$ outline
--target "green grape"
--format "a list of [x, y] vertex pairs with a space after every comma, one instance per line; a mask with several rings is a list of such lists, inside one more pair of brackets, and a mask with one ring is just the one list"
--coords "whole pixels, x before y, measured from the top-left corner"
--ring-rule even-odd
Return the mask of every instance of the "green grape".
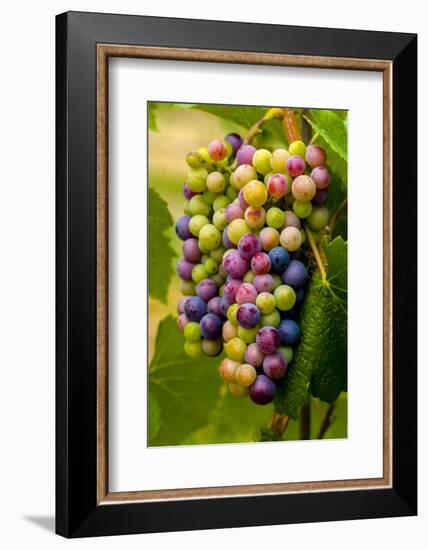
[[191, 281], [180, 279], [179, 285], [179, 289], [183, 296], [192, 296], [196, 294], [196, 290], [195, 283]]
[[197, 284], [201, 282], [204, 279], [208, 278], [208, 274], [203, 264], [198, 264], [193, 267], [192, 272], [192, 280]]
[[299, 229], [292, 226], [290, 226], [283, 229], [280, 235], [280, 243], [287, 251], [291, 252], [295, 251], [299, 249], [302, 243], [302, 235]]
[[266, 202], [268, 195], [266, 186], [258, 180], [253, 180], [247, 183], [243, 189], [243, 196], [246, 202], [251, 206], [255, 208], [262, 206]]
[[209, 250], [213, 250], [219, 247], [222, 241], [222, 237], [221, 233], [214, 225], [210, 224], [205, 224], [200, 230], [198, 235], [200, 242], [204, 248]]
[[292, 362], [293, 356], [293, 348], [290, 346], [281, 346], [278, 351], [281, 352], [288, 364]]
[[303, 158], [304, 160], [305, 156], [306, 148], [305, 144], [301, 141], [293, 141], [289, 146], [289, 154], [292, 155], [297, 155]]
[[298, 217], [302, 219], [306, 218], [311, 215], [312, 209], [312, 205], [310, 201], [306, 202], [300, 202], [300, 201], [296, 199], [293, 204], [292, 207], [294, 212]]
[[246, 345], [240, 337], [235, 337], [230, 340], [224, 345], [224, 349], [227, 356], [231, 359], [242, 362], [243, 361], [246, 349]]
[[189, 206], [190, 213], [192, 216], [197, 215], [209, 216], [211, 212], [211, 206], [207, 203], [202, 195], [195, 195], [190, 199]]
[[183, 210], [184, 214], [189, 215], [190, 215], [190, 207], [189, 209], [190, 200], [186, 199], [185, 198], [183, 205]]
[[276, 173], [272, 171], [268, 172], [264, 177], [264, 184], [267, 185], [267, 183], [270, 177]]
[[213, 250], [210, 251], [210, 254], [211, 258], [217, 262], [217, 264], [220, 264], [221, 263], [223, 258], [223, 254], [226, 252], [226, 248], [222, 245], [217, 248]]
[[271, 159], [271, 165], [273, 173], [286, 173], [286, 162], [290, 154], [286, 149], [277, 149], [273, 151]]
[[246, 222], [246, 221], [240, 218], [238, 218], [233, 220], [229, 225], [227, 230], [227, 234], [229, 238], [232, 243], [237, 245], [241, 237], [245, 234], [251, 232], [250, 228]]
[[207, 190], [204, 191], [202, 196], [207, 203], [212, 206], [216, 197], [219, 195], [215, 193], [207, 189]]
[[202, 340], [202, 347], [203, 351], [206, 355], [214, 357], [220, 354], [220, 353], [222, 349], [223, 342], [221, 338], [217, 338], [219, 339], [212, 340], [208, 340], [206, 339]]
[[220, 209], [214, 212], [213, 217], [213, 223], [218, 230], [223, 231], [227, 224], [226, 211], [225, 207]]
[[254, 279], [256, 275], [252, 270], [248, 270], [250, 271], [247, 271], [242, 280], [247, 283], [253, 283]]
[[272, 274], [273, 282], [273, 290], [274, 290], [279, 287], [282, 283], [282, 280], [280, 275], [276, 273], [274, 273]]
[[238, 325], [237, 316], [237, 312], [240, 306], [239, 304], [235, 303], [231, 305], [230, 305], [228, 309], [227, 310], [227, 319], [234, 325]]
[[284, 213], [280, 208], [276, 207], [272, 207], [267, 210], [266, 216], [266, 222], [267, 226], [277, 229], [281, 228], [284, 224], [285, 219]]
[[189, 166], [190, 167], [196, 169], [201, 167], [203, 163], [203, 159], [204, 160], [200, 154], [196, 152], [190, 152], [192, 153], [188, 153], [186, 157], [186, 161]]
[[184, 329], [184, 336], [186, 340], [193, 342], [197, 342], [201, 339], [201, 335], [199, 323], [197, 322], [193, 322], [194, 321], [187, 323], [187, 324]]
[[239, 326], [238, 327], [238, 335], [241, 340], [246, 344], [250, 344], [256, 341], [256, 337], [259, 330], [260, 330], [260, 326], [256, 324], [256, 327], [252, 328], [246, 328]]
[[280, 314], [278, 310], [274, 309], [272, 313], [264, 315], [261, 315], [260, 325], [263, 327], [264, 326], [272, 326], [276, 328], [278, 328], [280, 324], [281, 320]]
[[215, 198], [215, 199], [213, 203], [213, 210], [216, 211], [223, 208], [225, 209], [232, 201], [225, 195], [220, 195]]
[[188, 172], [187, 177], [187, 182], [190, 189], [194, 192], [198, 193], [202, 192], [207, 188], [206, 184], [207, 176], [208, 178], [208, 173], [206, 169], [202, 167], [195, 169], [191, 168]]
[[323, 206], [313, 206], [311, 214], [307, 218], [307, 223], [310, 228], [315, 231], [319, 231], [323, 229], [328, 224], [329, 216], [329, 212], [326, 206], [322, 205]]
[[252, 159], [252, 163], [257, 172], [264, 175], [271, 171], [271, 161], [272, 153], [266, 149], [258, 149], [254, 154]]
[[205, 261], [204, 266], [206, 270], [209, 275], [212, 275], [218, 272], [218, 263], [212, 258], [210, 257]]
[[210, 223], [207, 217], [203, 215], [195, 215], [190, 219], [189, 223], [189, 227], [190, 233], [196, 237], [198, 237], [199, 233], [203, 226], [204, 226]]
[[276, 304], [275, 297], [271, 293], [267, 292], [261, 292], [256, 299], [256, 306], [260, 309], [261, 314], [265, 315], [270, 314], [274, 311]]
[[251, 386], [254, 382], [257, 376], [257, 372], [253, 365], [248, 364], [244, 363], [239, 366], [236, 371], [235, 376], [237, 382], [240, 386], [247, 387]]
[[224, 190], [226, 186], [226, 182], [224, 177], [222, 173], [217, 171], [214, 171], [209, 174], [207, 178], [207, 184], [208, 190], [214, 193], [219, 193]]
[[231, 186], [230, 185], [227, 189], [226, 194], [228, 198], [232, 201], [236, 199], [238, 196], [238, 191], [237, 191]]
[[187, 340], [186, 340], [184, 344], [184, 350], [187, 356], [188, 356], [193, 359], [199, 358], [203, 356], [202, 342], [194, 342]]
[[215, 274], [210, 277], [211, 281], [212, 279], [220, 288], [224, 281], [224, 278], [218, 273]]
[[257, 173], [251, 165], [245, 164], [241, 164], [243, 165], [238, 166], [233, 174], [233, 183], [235, 187], [239, 190], [243, 188], [246, 184], [252, 180], [257, 179]]
[[204, 162], [210, 165], [212, 164], [212, 160], [209, 154], [208, 149], [207, 147], [203, 147], [199, 149], [198, 149], [197, 153], [201, 156]]
[[295, 290], [290, 286], [286, 285], [282, 285], [275, 289], [274, 294], [276, 302], [276, 306], [279, 310], [283, 311], [287, 311], [291, 309], [295, 305], [296, 299]]

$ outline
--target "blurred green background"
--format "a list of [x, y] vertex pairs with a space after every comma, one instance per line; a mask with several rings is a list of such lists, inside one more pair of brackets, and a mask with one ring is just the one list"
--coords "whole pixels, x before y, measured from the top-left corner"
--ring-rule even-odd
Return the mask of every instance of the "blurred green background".
[[[165, 294], [159, 284], [154, 293], [149, 291], [149, 383], [148, 442], [150, 446], [244, 442], [264, 440], [263, 433], [274, 413], [273, 403], [262, 407], [253, 404], [249, 399], [236, 399], [227, 392], [217, 370], [222, 357], [191, 360], [184, 355], [182, 336], [176, 328], [177, 304], [181, 297], [178, 278], [175, 272], [175, 264], [181, 254], [182, 242], [175, 236], [174, 221], [183, 214], [184, 199], [181, 190], [188, 168], [185, 159], [187, 153], [196, 150], [229, 133], [236, 132], [245, 135], [250, 125], [250, 118], [245, 126], [200, 110], [172, 104], [151, 103], [149, 113], [148, 147], [149, 159], [148, 170], [149, 188], [159, 195], [149, 194], [149, 218], [159, 225], [149, 224], [149, 255], [151, 239], [158, 239], [161, 233], [172, 254], [161, 254], [161, 247], [154, 247], [148, 265], [150, 280], [150, 270], [160, 277], [169, 269], [168, 260], [173, 271]], [[347, 436], [347, 393], [342, 393], [337, 401], [331, 425], [323, 438], [342, 438]], [[305, 425], [304, 432], [316, 439], [329, 404], [311, 397], [308, 406], [310, 413], [310, 423]], [[255, 145], [284, 146], [283, 132], [277, 121], [273, 121], [261, 137], [265, 141]], [[302, 429], [300, 420], [290, 420], [283, 440], [301, 439]]]

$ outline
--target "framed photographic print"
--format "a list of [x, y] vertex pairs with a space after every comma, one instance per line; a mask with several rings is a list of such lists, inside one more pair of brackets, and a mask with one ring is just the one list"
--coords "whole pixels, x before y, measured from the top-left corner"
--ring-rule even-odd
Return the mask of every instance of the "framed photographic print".
[[57, 16], [57, 397], [56, 516], [59, 535], [74, 537], [413, 515], [417, 512], [416, 295], [416, 74], [417, 36], [406, 34], [71, 12]]

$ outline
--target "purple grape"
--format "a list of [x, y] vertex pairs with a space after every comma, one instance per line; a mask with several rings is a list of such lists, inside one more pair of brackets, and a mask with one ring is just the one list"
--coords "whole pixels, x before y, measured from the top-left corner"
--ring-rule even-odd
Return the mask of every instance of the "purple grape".
[[204, 279], [196, 286], [196, 291], [199, 297], [203, 299], [206, 303], [207, 302], [218, 294], [218, 286], [213, 280], [209, 279]]
[[311, 173], [311, 177], [315, 184], [317, 189], [323, 190], [327, 188], [330, 182], [330, 174], [328, 170], [323, 166], [318, 166], [313, 169]]
[[214, 340], [220, 337], [222, 328], [222, 322], [220, 317], [214, 314], [206, 314], [201, 318], [200, 323], [200, 328], [202, 336], [206, 339], [210, 340]]
[[177, 264], [177, 274], [181, 279], [189, 281], [192, 280], [192, 271], [196, 264], [188, 261], [184, 259], [181, 259]]
[[224, 295], [221, 299], [220, 306], [222, 315], [226, 317], [229, 306], [231, 305], [225, 296]]
[[249, 205], [245, 200], [243, 194], [243, 189], [244, 188], [240, 189], [238, 199], [239, 197], [239, 203], [241, 207], [245, 210]]
[[189, 224], [191, 217], [191, 216], [186, 215], [179, 218], [176, 223], [176, 228], [175, 226], [176, 233], [179, 238], [184, 241], [185, 240], [193, 237], [189, 229]]
[[234, 156], [238, 150], [241, 146], [243, 142], [242, 138], [239, 134], [235, 133], [230, 133], [232, 134], [228, 134], [225, 138], [225, 141], [227, 141], [231, 144], [233, 152]]
[[229, 249], [238, 248], [236, 247], [238, 246], [231, 242], [228, 236], [228, 226], [226, 226], [223, 232], [222, 241], [224, 246]]
[[306, 268], [302, 262], [298, 260], [292, 259], [287, 268], [282, 272], [281, 276], [283, 283], [290, 286], [294, 289], [298, 289], [304, 286], [306, 282], [307, 276], [307, 272]]
[[245, 362], [250, 364], [257, 368], [262, 366], [263, 360], [265, 356], [260, 350], [256, 343], [250, 343], [247, 347], [245, 354]]
[[269, 378], [274, 379], [279, 379], [284, 377], [286, 373], [287, 367], [287, 363], [282, 353], [278, 352], [265, 356], [263, 363], [263, 371]]
[[244, 210], [239, 203], [230, 203], [226, 208], [226, 219], [228, 223], [229, 223], [235, 219], [242, 218], [244, 218]]
[[190, 296], [186, 301], [184, 308], [185, 314], [188, 320], [191, 321], [199, 322], [202, 317], [206, 314], [206, 304], [204, 300], [197, 296]]
[[317, 189], [316, 193], [311, 202], [314, 206], [320, 206], [324, 204], [328, 199], [328, 190], [326, 189]]
[[270, 354], [276, 351], [280, 344], [280, 336], [278, 330], [275, 328], [270, 326], [266, 326], [261, 328], [257, 335], [256, 341], [262, 353], [266, 354]]
[[251, 165], [253, 156], [256, 152], [256, 148], [250, 145], [244, 144], [238, 150], [236, 154], [236, 158], [238, 165], [244, 164], [248, 164]]
[[248, 261], [241, 257], [237, 250], [233, 250], [225, 257], [223, 261], [223, 265], [225, 270], [232, 278], [237, 279], [241, 279], [245, 274], [248, 270], [249, 266]]
[[254, 383], [250, 386], [249, 395], [252, 401], [257, 404], [264, 405], [270, 403], [273, 399], [275, 395], [276, 391], [276, 387], [274, 382], [270, 378], [265, 375], [258, 375]]
[[240, 254], [244, 259], [249, 260], [257, 253], [261, 251], [261, 245], [260, 241], [257, 236], [251, 233], [247, 233], [241, 237], [238, 243], [238, 250]]
[[195, 192], [191, 190], [186, 181], [183, 185], [182, 190], [182, 192], [185, 198], [190, 200], [190, 199], [198, 193]]
[[224, 291], [224, 295], [227, 299], [230, 304], [234, 303], [236, 300], [236, 294], [238, 290], [241, 285], [241, 281], [236, 279], [230, 278], [225, 282], [223, 289]]
[[260, 319], [260, 313], [258, 307], [251, 303], [245, 303], [241, 305], [237, 312], [237, 319], [240, 326], [244, 328], [253, 328], [259, 323]]
[[258, 292], [270, 292], [273, 290], [274, 282], [272, 275], [268, 274], [265, 274], [261, 275], [256, 275], [254, 279], [253, 283]]
[[280, 335], [282, 344], [285, 345], [294, 345], [299, 338], [300, 334], [300, 330], [298, 324], [294, 320], [290, 319], [285, 319], [279, 324], [278, 331]]
[[305, 292], [304, 288], [300, 288], [300, 289], [295, 290], [296, 298], [296, 305], [298, 305], [302, 303], [304, 298]]
[[207, 304], [207, 312], [210, 313], [220, 316], [224, 313], [222, 313], [221, 304], [221, 297], [219, 296], [215, 296], [209, 300]]
[[198, 239], [194, 238], [189, 238], [183, 242], [183, 255], [186, 261], [197, 263], [201, 261], [202, 253], [198, 245]]
[[187, 300], [187, 296], [183, 296], [179, 301], [177, 305], [177, 308], [178, 314], [183, 314], [184, 312], [184, 307]]
[[265, 274], [269, 272], [271, 267], [271, 262], [270, 258], [267, 253], [262, 252], [258, 252], [252, 257], [251, 262], [251, 268], [253, 272], [257, 275], [261, 275]]
[[271, 261], [272, 267], [272, 271], [275, 273], [281, 273], [285, 270], [288, 265], [290, 261], [290, 257], [288, 251], [281, 246], [277, 246], [270, 250], [268, 254]]

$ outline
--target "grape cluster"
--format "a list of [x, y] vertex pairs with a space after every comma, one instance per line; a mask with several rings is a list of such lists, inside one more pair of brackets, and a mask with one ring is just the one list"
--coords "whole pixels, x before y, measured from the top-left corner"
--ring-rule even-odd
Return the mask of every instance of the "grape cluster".
[[219, 366], [219, 373], [235, 397], [249, 396], [253, 402], [262, 405], [273, 400], [277, 386], [285, 376], [293, 357], [293, 348], [300, 338], [300, 329], [296, 321], [299, 306], [303, 301], [307, 276], [306, 255], [304, 245], [306, 237], [301, 225], [303, 219], [316, 240], [327, 224], [329, 215], [326, 205], [330, 175], [326, 167], [326, 152], [318, 145], [308, 145], [296, 140], [286, 149], [269, 150], [246, 144], [238, 134], [228, 134], [224, 140], [212, 141], [209, 146], [187, 155], [189, 170], [183, 189], [185, 214], [176, 222], [176, 233], [183, 242], [183, 256], [176, 265], [183, 297], [179, 302], [177, 326], [185, 338], [184, 350], [189, 357], [216, 356], [224, 350], [226, 357]]

